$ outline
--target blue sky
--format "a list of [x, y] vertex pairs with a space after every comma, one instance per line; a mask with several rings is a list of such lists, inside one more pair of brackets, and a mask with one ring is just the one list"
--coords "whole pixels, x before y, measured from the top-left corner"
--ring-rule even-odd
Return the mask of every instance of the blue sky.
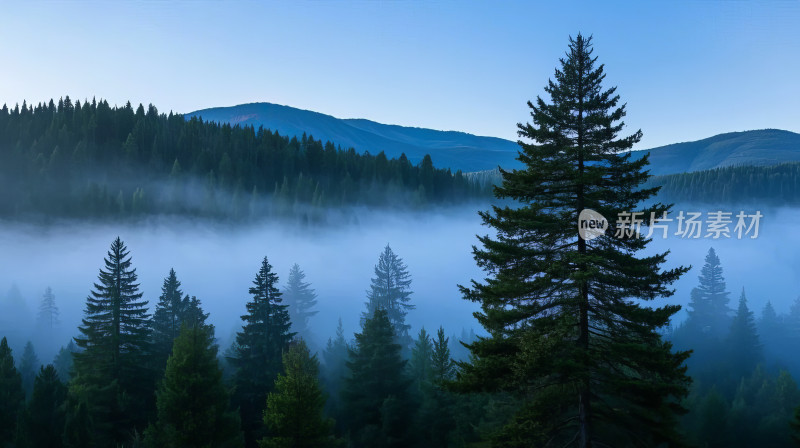
[[703, 138], [722, 132], [772, 127], [800, 132], [800, 35], [800, 1], [763, 2], [710, 0], [706, 1], [588, 2], [412, 2], [400, 1], [378, 2], [136, 2], [117, 4], [86, 2], [0, 3], [0, 103], [36, 102], [69, 94], [74, 99], [102, 97], [114, 104], [153, 103], [162, 111], [187, 112], [202, 108], [265, 101], [309, 109], [345, 118], [366, 118], [387, 123], [459, 131], [516, 139], [516, 122], [528, 120], [526, 101], [539, 95], [567, 46], [569, 34], [594, 34], [595, 53], [607, 67], [607, 85], [616, 85], [628, 108], [627, 124], [645, 132], [640, 148]]

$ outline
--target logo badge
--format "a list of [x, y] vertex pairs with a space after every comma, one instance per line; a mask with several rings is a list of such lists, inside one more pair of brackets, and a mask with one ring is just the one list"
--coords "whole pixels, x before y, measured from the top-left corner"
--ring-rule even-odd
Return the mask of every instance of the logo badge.
[[580, 212], [578, 219], [578, 231], [581, 238], [585, 240], [592, 240], [602, 235], [604, 235], [608, 227], [608, 222], [606, 218], [596, 211], [589, 209], [585, 209]]

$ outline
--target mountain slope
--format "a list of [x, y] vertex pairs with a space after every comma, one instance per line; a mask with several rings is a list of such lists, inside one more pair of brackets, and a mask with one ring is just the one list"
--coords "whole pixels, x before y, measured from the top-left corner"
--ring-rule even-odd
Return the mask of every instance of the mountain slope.
[[[721, 134], [697, 141], [680, 143], [650, 149], [650, 172], [655, 175], [662, 175], [698, 171], [724, 167], [749, 165], [758, 166], [774, 165], [786, 162], [800, 161], [800, 134], [776, 129], [765, 129]], [[645, 151], [637, 151], [633, 154], [644, 154]]]
[[205, 109], [185, 114], [186, 117], [201, 116], [204, 120], [236, 124], [262, 126], [284, 135], [300, 137], [303, 133], [325, 141], [332, 141], [344, 148], [352, 147], [361, 152], [368, 151], [374, 155], [383, 150], [389, 158], [399, 157], [404, 152], [412, 163], [416, 164], [427, 154], [431, 155], [435, 166], [468, 172], [493, 169], [499, 165], [508, 168], [518, 167], [520, 163], [515, 160], [518, 147], [515, 142], [493, 137], [483, 137], [455, 131], [443, 131], [383, 124], [363, 119], [340, 119], [316, 112], [268, 103], [252, 103], [236, 106]]

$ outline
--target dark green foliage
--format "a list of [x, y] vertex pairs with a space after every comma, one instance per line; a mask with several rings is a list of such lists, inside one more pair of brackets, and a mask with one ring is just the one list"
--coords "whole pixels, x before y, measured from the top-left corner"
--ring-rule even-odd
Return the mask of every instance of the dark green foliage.
[[680, 306], [649, 307], [639, 301], [672, 295], [669, 287], [686, 269], [661, 270], [666, 253], [637, 257], [650, 241], [635, 237], [615, 237], [619, 229], [613, 219], [606, 234], [587, 242], [579, 237], [576, 227], [579, 212], [588, 208], [610, 218], [621, 212], [641, 211], [647, 224], [653, 214], [659, 218], [669, 207], [658, 203], [643, 210], [638, 207], [657, 191], [639, 188], [647, 178], [647, 157], [634, 160], [625, 151], [641, 138], [641, 132], [620, 138], [625, 112], [614, 89], [602, 90], [604, 72], [592, 55], [591, 39], [578, 34], [546, 88], [551, 103], [539, 98], [529, 105], [534, 124], [519, 124], [519, 136], [535, 143], [520, 142], [520, 160], [527, 168], [503, 173], [503, 184], [494, 190], [497, 198], [520, 202], [520, 208], [494, 206], [492, 211], [480, 213], [485, 225], [492, 227], [498, 235], [480, 237], [482, 248], [474, 248], [474, 257], [489, 277], [462, 289], [465, 298], [482, 305], [476, 316], [489, 334], [468, 345], [473, 355], [470, 363], [462, 363], [459, 378], [462, 389], [477, 391], [509, 391], [524, 400], [514, 419], [496, 439], [498, 446], [637, 446], [680, 445], [676, 418], [683, 410], [678, 401], [686, 394], [689, 380], [682, 365], [689, 353], [673, 353], [671, 344], [661, 340], [659, 333]]
[[34, 385], [34, 381], [41, 366], [41, 364], [35, 352], [33, 344], [29, 341], [28, 341], [25, 346], [19, 362], [19, 370], [22, 380], [23, 388], [28, 399], [31, 397]]
[[750, 373], [763, 359], [762, 347], [757, 332], [753, 313], [747, 308], [747, 300], [743, 288], [737, 311], [733, 318], [727, 341], [730, 352], [729, 361], [726, 366], [730, 373], [735, 377], [741, 377]]
[[649, 187], [660, 186], [659, 198], [663, 200], [708, 204], [718, 207], [723, 204], [755, 204], [759, 206], [770, 205], [793, 205], [800, 204], [800, 162], [791, 162], [768, 166], [739, 164], [740, 165], [701, 171], [652, 177], [645, 185]]
[[800, 446], [800, 406], [795, 408], [793, 418], [790, 423], [791, 431], [791, 437], [793, 442], [795, 446]]
[[0, 178], [4, 179], [4, 193], [0, 195], [0, 217], [133, 217], [153, 213], [182, 214], [239, 220], [267, 215], [314, 216], [314, 208], [344, 205], [407, 205], [461, 201], [484, 193], [458, 173], [434, 169], [426, 164], [412, 166], [406, 158], [387, 160], [383, 152], [377, 155], [359, 154], [353, 149], [344, 150], [312, 138], [288, 138], [265, 129], [204, 122], [196, 117], [186, 121], [180, 114], [159, 114], [153, 104], [136, 112], [130, 103], [112, 108], [106, 100], [75, 102], [66, 97], [57, 103], [0, 109]]
[[150, 325], [147, 313], [147, 301], [142, 301], [136, 271], [131, 265], [129, 253], [123, 242], [118, 237], [112, 244], [105, 260], [105, 268], [100, 270], [99, 278], [87, 300], [85, 314], [79, 329], [81, 336], [74, 339], [81, 351], [74, 353], [74, 375], [71, 385], [72, 403], [77, 406], [81, 401], [85, 400], [95, 428], [93, 434], [96, 444], [101, 446], [124, 441], [134, 429], [143, 429], [150, 409], [153, 392], [153, 376], [147, 367], [150, 347]]
[[432, 358], [433, 352], [433, 345], [427, 332], [423, 327], [420, 331], [416, 340], [411, 349], [411, 356], [408, 364], [411, 377], [415, 388], [417, 392], [421, 392], [431, 381], [433, 374]]
[[62, 444], [62, 437], [65, 421], [65, 404], [67, 393], [67, 387], [62, 383], [54, 366], [51, 364], [41, 368], [36, 377], [32, 395], [28, 405], [23, 431], [25, 432], [28, 446], [35, 448], [60, 448]]
[[91, 448], [101, 446], [94, 443], [94, 432], [95, 428], [90, 414], [89, 405], [85, 399], [78, 399], [77, 403], [68, 403], [67, 407], [68, 411], [66, 416], [63, 439], [63, 443], [66, 448]]
[[386, 310], [399, 344], [405, 351], [411, 344], [412, 340], [409, 334], [410, 325], [405, 323], [405, 319], [408, 312], [416, 307], [410, 303], [410, 296], [412, 292], [410, 288], [411, 278], [401, 258], [397, 256], [388, 244], [381, 253], [378, 262], [374, 268], [374, 276], [371, 280], [370, 288], [367, 292], [366, 310], [362, 316], [362, 323], [373, 316], [377, 308]]
[[393, 329], [386, 310], [379, 308], [372, 317], [364, 321], [363, 332], [355, 334], [355, 344], [350, 351], [348, 363], [349, 374], [346, 378], [343, 393], [343, 413], [353, 446], [358, 447], [405, 447], [409, 445], [411, 436], [408, 430], [413, 409], [408, 401], [410, 381], [404, 374], [406, 363], [400, 356], [401, 347], [397, 344]]
[[693, 290], [688, 311], [689, 317], [686, 324], [699, 338], [701, 334], [707, 337], [723, 338], [730, 327], [730, 310], [728, 306], [729, 300], [720, 260], [713, 248], [710, 248], [700, 274], [698, 287]]
[[441, 385], [454, 379], [456, 371], [456, 362], [452, 359], [449, 347], [449, 338], [445, 337], [444, 328], [440, 327], [437, 332], [436, 338], [433, 341], [433, 351], [431, 357], [431, 378], [434, 384]]
[[230, 409], [230, 399], [222, 381], [222, 373], [217, 360], [217, 347], [214, 341], [213, 330], [211, 326], [184, 323], [174, 343], [173, 351], [167, 363], [165, 375], [157, 390], [157, 420], [146, 430], [146, 440], [149, 446], [158, 447], [210, 448], [243, 447], [243, 441], [238, 414]]
[[294, 264], [290, 270], [286, 286], [283, 292], [283, 299], [288, 308], [292, 325], [292, 331], [304, 339], [310, 339], [311, 334], [308, 323], [309, 319], [318, 313], [314, 308], [317, 302], [316, 295], [310, 284], [305, 282], [305, 274], [300, 268], [298, 264]]
[[164, 280], [160, 297], [153, 314], [152, 331], [152, 361], [157, 373], [162, 372], [171, 353], [174, 341], [181, 329], [182, 324], [195, 325], [205, 325], [205, 321], [208, 315], [203, 312], [198, 300], [194, 297], [184, 296], [180, 288], [181, 284], [176, 275], [174, 269], [170, 269], [168, 276]]
[[253, 448], [262, 436], [263, 428], [262, 423], [267, 394], [272, 390], [275, 381], [282, 368], [282, 356], [294, 334], [289, 331], [291, 325], [287, 306], [282, 303], [281, 293], [278, 289], [278, 277], [265, 256], [249, 291], [253, 299], [246, 305], [247, 313], [241, 317], [245, 324], [241, 332], [237, 332], [234, 356], [229, 359], [236, 370], [234, 378], [236, 386], [235, 400], [240, 408], [246, 445]]
[[8, 345], [7, 339], [4, 336], [0, 342], [0, 448], [4, 448], [10, 445], [14, 438], [19, 414], [23, 407], [25, 395], [22, 385], [22, 380], [21, 376], [15, 367], [14, 361], [11, 350]]
[[284, 372], [276, 379], [274, 391], [268, 395], [264, 419], [269, 435], [260, 442], [261, 448], [324, 448], [338, 445], [332, 434], [334, 424], [333, 420], [324, 416], [323, 411], [326, 400], [318, 381], [319, 365], [316, 355], [312, 356], [305, 342], [301, 339], [292, 345], [283, 357]]

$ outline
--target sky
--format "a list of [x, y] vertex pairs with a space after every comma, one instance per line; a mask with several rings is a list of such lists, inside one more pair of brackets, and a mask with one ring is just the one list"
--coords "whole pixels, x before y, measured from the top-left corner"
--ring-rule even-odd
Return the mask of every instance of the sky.
[[366, 118], [380, 122], [516, 139], [516, 124], [530, 119], [526, 102], [543, 93], [543, 89], [567, 47], [569, 36], [580, 32], [594, 37], [595, 54], [606, 67], [606, 86], [616, 85], [628, 109], [629, 132], [640, 128], [645, 134], [637, 149], [703, 138], [724, 132], [769, 128], [800, 132], [797, 105], [800, 94], [800, 42], [797, 32], [800, 21], [800, 1], [677, 1], [633, 2], [458, 2], [454, 1], [146, 2], [2, 2], [0, 15], [0, 103], [38, 102], [68, 95], [73, 99], [104, 98], [114, 105], [152, 103], [161, 111], [190, 112], [198, 109], [254, 102], [271, 102], [325, 113], [342, 118]]

